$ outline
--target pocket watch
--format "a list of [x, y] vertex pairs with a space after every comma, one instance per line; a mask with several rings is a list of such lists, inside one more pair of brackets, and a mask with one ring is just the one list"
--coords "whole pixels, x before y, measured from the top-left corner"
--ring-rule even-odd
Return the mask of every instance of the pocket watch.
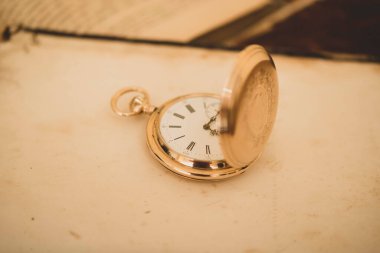
[[[127, 87], [120, 90], [111, 98], [111, 108], [117, 115], [127, 117], [143, 113], [149, 115], [146, 131], [148, 147], [153, 155], [161, 164], [174, 173], [188, 178], [202, 180], [219, 180], [240, 174], [260, 156], [271, 132], [275, 120], [278, 101], [278, 83], [275, 65], [269, 53], [262, 47], [258, 45], [251, 45], [239, 53], [229, 81], [220, 94], [202, 93], [195, 93], [181, 96], [171, 99], [159, 107], [152, 106], [147, 92], [143, 89], [136, 87]], [[130, 100], [128, 110], [123, 111], [118, 106], [118, 100], [127, 93], [133, 93], [138, 94]]]

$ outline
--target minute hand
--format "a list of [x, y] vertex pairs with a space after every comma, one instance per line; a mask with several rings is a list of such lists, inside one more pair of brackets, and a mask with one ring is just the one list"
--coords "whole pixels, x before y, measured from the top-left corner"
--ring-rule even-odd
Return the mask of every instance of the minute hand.
[[203, 129], [208, 130], [210, 129], [210, 124], [214, 121], [215, 121], [217, 117], [220, 112], [219, 110], [213, 117], [211, 117], [209, 122], [203, 125]]

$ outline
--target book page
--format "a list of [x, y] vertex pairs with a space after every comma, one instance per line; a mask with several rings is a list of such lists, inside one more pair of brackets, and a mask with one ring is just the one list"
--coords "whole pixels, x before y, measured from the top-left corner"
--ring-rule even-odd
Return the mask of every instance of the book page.
[[0, 28], [6, 25], [15, 25], [22, 24], [28, 27], [68, 32], [98, 34], [162, 40], [172, 40], [186, 42], [199, 35], [228, 22], [244, 14], [259, 8], [271, 1], [269, 0], [258, 0], [254, 1], [248, 0], [233, 1], [227, 0], [151, 0], [147, 1], [131, 0], [72, 0], [60, 1], [38, 0], [1, 0], [0, 5]]
[[107, 42], [75, 40], [41, 36], [37, 38], [38, 44], [32, 44], [30, 35], [17, 34], [11, 42], [0, 44], [0, 252], [248, 252], [374, 252], [380, 248], [380, 172], [379, 168], [380, 146], [380, 65], [374, 64], [273, 56], [278, 70], [280, 89], [279, 111], [273, 132], [261, 158], [243, 174], [232, 179], [218, 182], [201, 182], [184, 179], [170, 172], [154, 159], [146, 145], [146, 127], [148, 116], [139, 116], [122, 119], [111, 113], [110, 98], [119, 89], [126, 86], [138, 86], [148, 90], [154, 105], [159, 106], [175, 96], [198, 92], [220, 93], [229, 76], [237, 54], [232, 52]]

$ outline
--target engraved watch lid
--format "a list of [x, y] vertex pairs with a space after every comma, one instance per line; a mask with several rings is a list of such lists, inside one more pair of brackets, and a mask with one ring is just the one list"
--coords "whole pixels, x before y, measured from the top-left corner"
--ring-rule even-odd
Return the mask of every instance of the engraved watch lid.
[[228, 83], [224, 88], [222, 93], [221, 110], [221, 134], [220, 136], [222, 149], [225, 159], [229, 165], [238, 168], [247, 166], [259, 157], [268, 139], [275, 121], [278, 101], [278, 85], [276, 69], [272, 59], [268, 52], [262, 47], [258, 45], [251, 45], [245, 49], [238, 55], [236, 63], [231, 75]]

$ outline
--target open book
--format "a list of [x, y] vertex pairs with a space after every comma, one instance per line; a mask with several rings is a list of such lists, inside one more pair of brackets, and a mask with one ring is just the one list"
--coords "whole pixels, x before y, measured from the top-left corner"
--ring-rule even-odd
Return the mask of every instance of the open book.
[[272, 0], [242, 0], [238, 1], [222, 0], [152, 0], [148, 1], [130, 0], [84, 0], [80, 1], [72, 0], [58, 1], [54, 2], [43, 0], [26, 1], [2, 0], [0, 4], [0, 26], [21, 24], [30, 28], [34, 28], [75, 33], [98, 34], [158, 40], [164, 40], [186, 42], [198, 36], [254, 10], [258, 9]]

